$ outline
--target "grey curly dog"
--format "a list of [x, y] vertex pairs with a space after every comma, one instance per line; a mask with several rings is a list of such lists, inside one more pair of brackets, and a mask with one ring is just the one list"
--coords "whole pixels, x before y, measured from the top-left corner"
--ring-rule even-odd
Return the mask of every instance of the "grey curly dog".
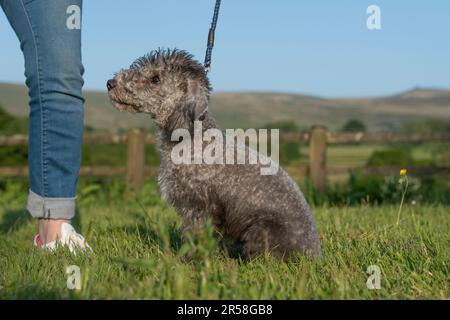
[[[159, 128], [157, 143], [161, 158], [159, 182], [162, 195], [172, 205], [176, 208], [183, 221], [183, 235], [187, 231], [201, 230], [209, 218], [219, 233], [241, 247], [243, 256], [250, 259], [267, 252], [277, 258], [286, 259], [296, 252], [304, 253], [316, 257], [321, 256], [321, 248], [315, 221], [312, 212], [298, 186], [281, 167], [274, 175], [261, 175], [261, 164], [177, 164], [172, 161], [171, 152], [181, 140], [171, 141], [172, 133], [177, 129], [186, 129], [193, 134], [195, 121], [202, 121], [202, 131], [218, 127], [208, 108], [211, 88], [204, 67], [185, 51], [159, 49], [135, 61], [129, 69], [120, 71], [107, 84], [110, 100], [117, 109], [130, 112], [142, 112], [150, 114]], [[243, 146], [247, 153], [249, 147]]]

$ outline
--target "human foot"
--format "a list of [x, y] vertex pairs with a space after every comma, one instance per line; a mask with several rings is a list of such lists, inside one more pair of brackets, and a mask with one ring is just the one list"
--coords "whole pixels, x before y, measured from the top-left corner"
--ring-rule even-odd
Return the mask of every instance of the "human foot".
[[67, 224], [71, 224], [71, 220], [61, 219], [39, 219], [39, 236], [43, 243], [47, 243], [52, 242], [56, 240], [61, 237], [60, 233], [62, 224], [66, 223]]
[[53, 251], [59, 246], [67, 246], [72, 254], [77, 250], [86, 251], [91, 251], [92, 253], [92, 248], [88, 245], [83, 236], [77, 233], [73, 227], [69, 223], [60, 220], [62, 223], [53, 224], [51, 228], [43, 228], [45, 237], [45, 242], [41, 235], [41, 232], [35, 236], [34, 241], [34, 245], [48, 250]]

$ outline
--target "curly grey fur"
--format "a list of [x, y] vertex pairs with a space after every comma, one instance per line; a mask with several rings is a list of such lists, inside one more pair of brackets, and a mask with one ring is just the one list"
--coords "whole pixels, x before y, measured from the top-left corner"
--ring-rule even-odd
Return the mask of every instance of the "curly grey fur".
[[133, 63], [129, 69], [120, 71], [113, 79], [115, 86], [109, 90], [110, 98], [114, 106], [120, 110], [149, 113], [159, 127], [158, 144], [161, 160], [159, 182], [162, 195], [177, 209], [183, 220], [183, 232], [203, 227], [207, 219], [211, 219], [218, 232], [242, 246], [243, 254], [249, 259], [268, 251], [277, 258], [286, 258], [295, 252], [307, 253], [314, 256], [321, 256], [320, 242], [312, 212], [298, 186], [282, 168], [274, 175], [260, 175], [260, 164], [250, 165], [206, 164], [176, 165], [171, 160], [171, 151], [177, 142], [171, 141], [171, 134], [173, 130], [181, 128], [188, 129], [192, 134], [194, 120], [203, 120], [203, 130], [218, 127], [212, 116], [207, 110], [211, 88], [206, 74], [201, 64], [194, 60], [190, 53], [176, 50], [157, 50]]

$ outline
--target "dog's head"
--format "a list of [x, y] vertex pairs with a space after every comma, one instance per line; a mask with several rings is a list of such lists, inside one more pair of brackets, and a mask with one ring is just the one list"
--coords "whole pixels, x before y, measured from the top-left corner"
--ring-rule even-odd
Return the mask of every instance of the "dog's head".
[[210, 87], [208, 78], [202, 64], [193, 59], [193, 56], [185, 51], [177, 50], [163, 50], [159, 49], [137, 60], [128, 69], [119, 71], [113, 79], [108, 80], [107, 85], [110, 100], [117, 109], [134, 113], [141, 112], [150, 114], [158, 126], [165, 128], [171, 122], [188, 121], [194, 121], [202, 118], [208, 107]]

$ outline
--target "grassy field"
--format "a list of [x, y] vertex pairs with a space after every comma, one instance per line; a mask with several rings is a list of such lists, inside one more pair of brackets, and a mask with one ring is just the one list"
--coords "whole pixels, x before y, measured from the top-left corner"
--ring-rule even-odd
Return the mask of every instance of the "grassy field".
[[[213, 239], [211, 227], [203, 235], [185, 244], [181, 244], [179, 230], [180, 221], [174, 210], [161, 201], [155, 183], [150, 182], [139, 192], [126, 191], [121, 184], [111, 183], [107, 192], [96, 186], [85, 186], [80, 190], [79, 213], [75, 224], [87, 238], [96, 254], [75, 257], [64, 251], [48, 253], [32, 247], [31, 241], [37, 225], [23, 209], [25, 194], [18, 184], [12, 183], [0, 196], [0, 299], [24, 298], [67, 299], [259, 299], [433, 299], [449, 299], [450, 224], [449, 207], [436, 205], [404, 206], [400, 227], [395, 227], [398, 206], [369, 207], [363, 206], [334, 208], [324, 207], [314, 208], [321, 235], [324, 257], [323, 261], [311, 261], [303, 257], [298, 257], [287, 263], [274, 261], [268, 256], [249, 262], [243, 261], [231, 250], [227, 250]], [[78, 292], [66, 289], [66, 267], [74, 264], [80, 267], [83, 287]], [[365, 284], [369, 275], [365, 272], [370, 265], [377, 265], [381, 271], [381, 290], [369, 290]]]

